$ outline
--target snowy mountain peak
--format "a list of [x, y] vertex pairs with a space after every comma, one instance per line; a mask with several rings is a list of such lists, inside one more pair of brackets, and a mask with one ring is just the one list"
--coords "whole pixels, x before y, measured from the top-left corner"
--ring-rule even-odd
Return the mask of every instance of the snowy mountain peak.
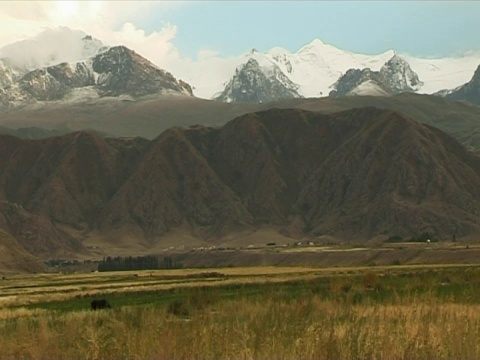
[[325, 46], [330, 46], [321, 40], [317, 38], [311, 42], [303, 47], [299, 50], [299, 53], [304, 52], [309, 52], [318, 50], [322, 50]]
[[291, 53], [286, 49], [281, 47], [274, 47], [268, 51], [268, 54], [274, 57], [286, 55]]

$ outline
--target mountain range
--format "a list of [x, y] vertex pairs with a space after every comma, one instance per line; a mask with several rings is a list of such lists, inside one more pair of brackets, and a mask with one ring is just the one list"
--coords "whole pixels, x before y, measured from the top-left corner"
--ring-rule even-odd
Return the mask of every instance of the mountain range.
[[47, 101], [82, 102], [105, 96], [131, 96], [135, 97], [165, 93], [181, 94], [229, 102], [263, 103], [291, 98], [360, 95], [391, 95], [406, 91], [442, 95], [449, 94], [469, 81], [480, 62], [480, 55], [476, 54], [455, 58], [431, 59], [420, 59], [390, 51], [377, 55], [362, 55], [339, 49], [316, 39], [293, 54], [279, 46], [265, 53], [254, 50], [235, 58], [221, 60], [221, 66], [194, 67], [197, 73], [192, 73], [191, 69], [173, 66], [173, 72], [185, 81], [178, 81], [168, 72], [159, 68], [133, 51], [121, 46], [110, 48], [87, 34], [65, 28], [46, 31], [35, 38], [15, 43], [0, 49], [0, 104], [8, 108]]
[[399, 112], [367, 107], [327, 115], [296, 109], [274, 109], [241, 116], [219, 128], [202, 127], [172, 128], [151, 141], [140, 138], [103, 138], [92, 132], [78, 132], [42, 140], [24, 140], [7, 135], [0, 136], [0, 226], [31, 254], [43, 258], [90, 253], [84, 243], [90, 236], [99, 236], [113, 243], [141, 244], [146, 248], [159, 245], [163, 236], [179, 229], [206, 243], [230, 238], [232, 234], [267, 227], [293, 238], [326, 236], [359, 241], [378, 236], [416, 237], [426, 232], [439, 239], [461, 238], [478, 235], [480, 230], [480, 157], [469, 152], [450, 136], [433, 127], [422, 125]]

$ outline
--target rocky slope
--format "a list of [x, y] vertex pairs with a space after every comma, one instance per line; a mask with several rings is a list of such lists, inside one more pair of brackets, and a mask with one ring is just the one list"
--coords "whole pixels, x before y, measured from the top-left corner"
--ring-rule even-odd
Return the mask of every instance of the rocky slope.
[[275, 64], [271, 64], [263, 69], [256, 60], [252, 58], [244, 65], [236, 70], [235, 74], [225, 88], [225, 90], [215, 99], [220, 101], [229, 102], [264, 103], [293, 98], [297, 98], [302, 97], [297, 93], [298, 86], [289, 80]]
[[47, 256], [61, 252], [70, 253], [85, 251], [80, 239], [64, 229], [71, 229], [86, 236], [93, 232], [125, 246], [138, 242], [154, 243], [173, 230], [181, 229], [200, 239], [226, 238], [232, 231], [268, 226], [280, 228], [283, 234], [294, 237], [326, 235], [348, 240], [366, 240], [376, 236], [418, 237], [425, 233], [440, 240], [480, 235], [480, 158], [468, 152], [454, 139], [434, 128], [420, 124], [396, 111], [364, 108], [327, 115], [300, 110], [270, 110], [242, 116], [217, 129], [199, 126], [186, 129], [172, 128], [152, 141], [136, 138], [124, 139], [102, 138], [91, 132], [82, 132], [41, 140], [22, 140], [9, 136], [0, 136], [0, 193], [1, 207], [0, 228], [12, 235], [27, 249], [36, 255]]
[[96, 87], [101, 96], [109, 96], [130, 95], [134, 97], [138, 97], [146, 95], [158, 94], [175, 93], [192, 96], [192, 90], [190, 86], [182, 81], [178, 81], [169, 73], [155, 66], [155, 65], [128, 48], [122, 46], [114, 47], [92, 59], [92, 68], [94, 73], [98, 74], [98, 78], [96, 83]]
[[386, 81], [386, 87], [390, 89], [393, 94], [405, 92], [413, 92], [419, 89], [423, 84], [423, 82], [419, 80], [418, 74], [413, 71], [409, 63], [399, 55], [395, 54], [392, 58], [385, 63], [380, 70], [380, 73]]
[[17, 80], [21, 77], [22, 73], [21, 69], [19, 69], [12, 65], [8, 60], [9, 59], [0, 59], [0, 88], [4, 88], [9, 86], [13, 84]]
[[39, 272], [45, 269], [39, 260], [30, 253], [13, 237], [4, 231], [0, 229], [0, 272], [1, 274], [21, 272]]
[[464, 85], [452, 91], [445, 94], [448, 99], [453, 100], [463, 100], [480, 106], [480, 64], [474, 75], [470, 81]]

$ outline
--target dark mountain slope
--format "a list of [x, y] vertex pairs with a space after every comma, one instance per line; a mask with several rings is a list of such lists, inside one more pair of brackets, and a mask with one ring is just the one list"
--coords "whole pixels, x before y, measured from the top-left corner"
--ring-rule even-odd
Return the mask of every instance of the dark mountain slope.
[[464, 100], [476, 105], [480, 105], [480, 64], [472, 78], [469, 82], [454, 91], [446, 96], [449, 100]]
[[101, 138], [93, 133], [81, 132], [43, 140], [22, 140], [9, 136], [0, 136], [0, 196], [5, 204], [0, 227], [16, 237], [28, 249], [41, 254], [61, 247], [62, 240], [69, 251], [82, 244], [60, 230], [59, 225], [82, 230], [84, 235], [94, 231], [111, 241], [152, 243], [173, 229], [188, 230], [193, 237], [208, 239], [222, 238], [239, 229], [254, 229], [261, 226], [282, 227], [284, 233], [294, 236], [315, 236], [328, 235], [349, 240], [366, 240], [379, 235], [412, 238], [426, 233], [439, 239], [480, 235], [480, 158], [464, 149], [456, 140], [435, 128], [420, 124], [399, 112], [369, 107], [327, 115], [296, 109], [276, 109], [244, 115], [217, 129], [199, 126], [186, 129], [176, 128], [167, 131], [154, 140]]
[[478, 210], [480, 193], [477, 187], [480, 164], [477, 158], [468, 153], [457, 143], [434, 128], [423, 127], [398, 113], [379, 114], [369, 122], [361, 121], [362, 117], [352, 116], [351, 112], [335, 116], [337, 121], [345, 126], [340, 133], [351, 134], [341, 138], [341, 145], [334, 149], [305, 183], [297, 203], [297, 209], [303, 216], [306, 224], [315, 234], [343, 233], [346, 238], [362, 235], [368, 238], [377, 234], [398, 235], [405, 237], [414, 237], [426, 232], [445, 238], [454, 234], [468, 232], [477, 227], [474, 218]]
[[108, 202], [122, 183], [134, 169], [134, 166], [146, 145], [145, 141], [136, 140], [124, 141], [134, 143], [129, 147], [121, 148], [121, 140], [106, 140], [91, 132], [78, 132], [63, 136], [34, 141], [22, 140], [6, 136], [1, 136], [2, 155], [0, 161], [0, 180], [2, 185], [0, 196], [11, 203], [21, 204], [27, 211], [48, 217], [53, 221], [79, 227], [93, 227], [96, 221], [97, 214]]
[[[209, 155], [225, 182], [242, 198], [255, 218], [274, 223], [289, 223], [289, 218], [301, 217], [305, 224], [305, 231], [318, 235], [327, 233], [340, 234], [350, 237], [370, 237], [380, 233], [400, 233], [404, 236], [412, 236], [431, 225], [437, 234], [450, 232], [446, 227], [448, 216], [439, 211], [437, 215], [427, 215], [430, 211], [437, 212], [437, 203], [445, 203], [466, 213], [478, 211], [480, 193], [477, 189], [480, 164], [478, 158], [467, 152], [455, 141], [434, 128], [425, 127], [398, 113], [368, 108], [327, 116], [296, 110], [274, 110], [247, 116], [233, 121], [219, 131], [219, 138], [214, 149]], [[398, 222], [409, 222], [409, 218], [393, 218], [381, 210], [385, 205], [399, 211], [407, 205], [406, 215], [416, 218], [414, 226], [397, 226]], [[456, 224], [450, 227], [466, 231], [465, 226]], [[370, 220], [363, 218], [372, 214], [377, 214]], [[471, 222], [469, 229], [477, 227]], [[402, 206], [396, 204], [401, 200]]]
[[[36, 215], [26, 211], [21, 205], [4, 202], [0, 202], [0, 233], [5, 232], [15, 239], [15, 244], [10, 247], [10, 251], [19, 251], [23, 249], [34, 255], [42, 258], [63, 257], [72, 257], [87, 253], [87, 251], [79, 240], [72, 237], [66, 232], [59, 228], [47, 217]], [[38, 262], [34, 262], [31, 266], [38, 266]]]
[[251, 218], [233, 192], [223, 184], [208, 162], [184, 136], [190, 130], [174, 129], [165, 132], [150, 144], [150, 149], [138, 165], [135, 172], [121, 188], [104, 213], [105, 219], [102, 229], [109, 230], [121, 228], [126, 225], [136, 233], [140, 232], [154, 237], [162, 235], [174, 227], [186, 226], [199, 236], [207, 234], [224, 234], [230, 226], [250, 222]]

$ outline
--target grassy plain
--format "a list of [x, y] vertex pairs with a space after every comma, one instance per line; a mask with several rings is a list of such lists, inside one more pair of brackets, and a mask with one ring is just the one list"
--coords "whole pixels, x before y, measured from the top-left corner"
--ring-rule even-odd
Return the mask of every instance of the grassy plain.
[[[472, 359], [480, 357], [480, 266], [466, 265], [419, 265], [330, 268], [266, 267], [145, 271], [62, 275], [54, 274], [7, 278], [0, 282], [0, 358], [113, 359], [329, 359], [423, 359], [428, 358], [451, 359]], [[107, 297], [113, 309], [93, 312], [89, 308], [89, 302], [96, 297]]]

